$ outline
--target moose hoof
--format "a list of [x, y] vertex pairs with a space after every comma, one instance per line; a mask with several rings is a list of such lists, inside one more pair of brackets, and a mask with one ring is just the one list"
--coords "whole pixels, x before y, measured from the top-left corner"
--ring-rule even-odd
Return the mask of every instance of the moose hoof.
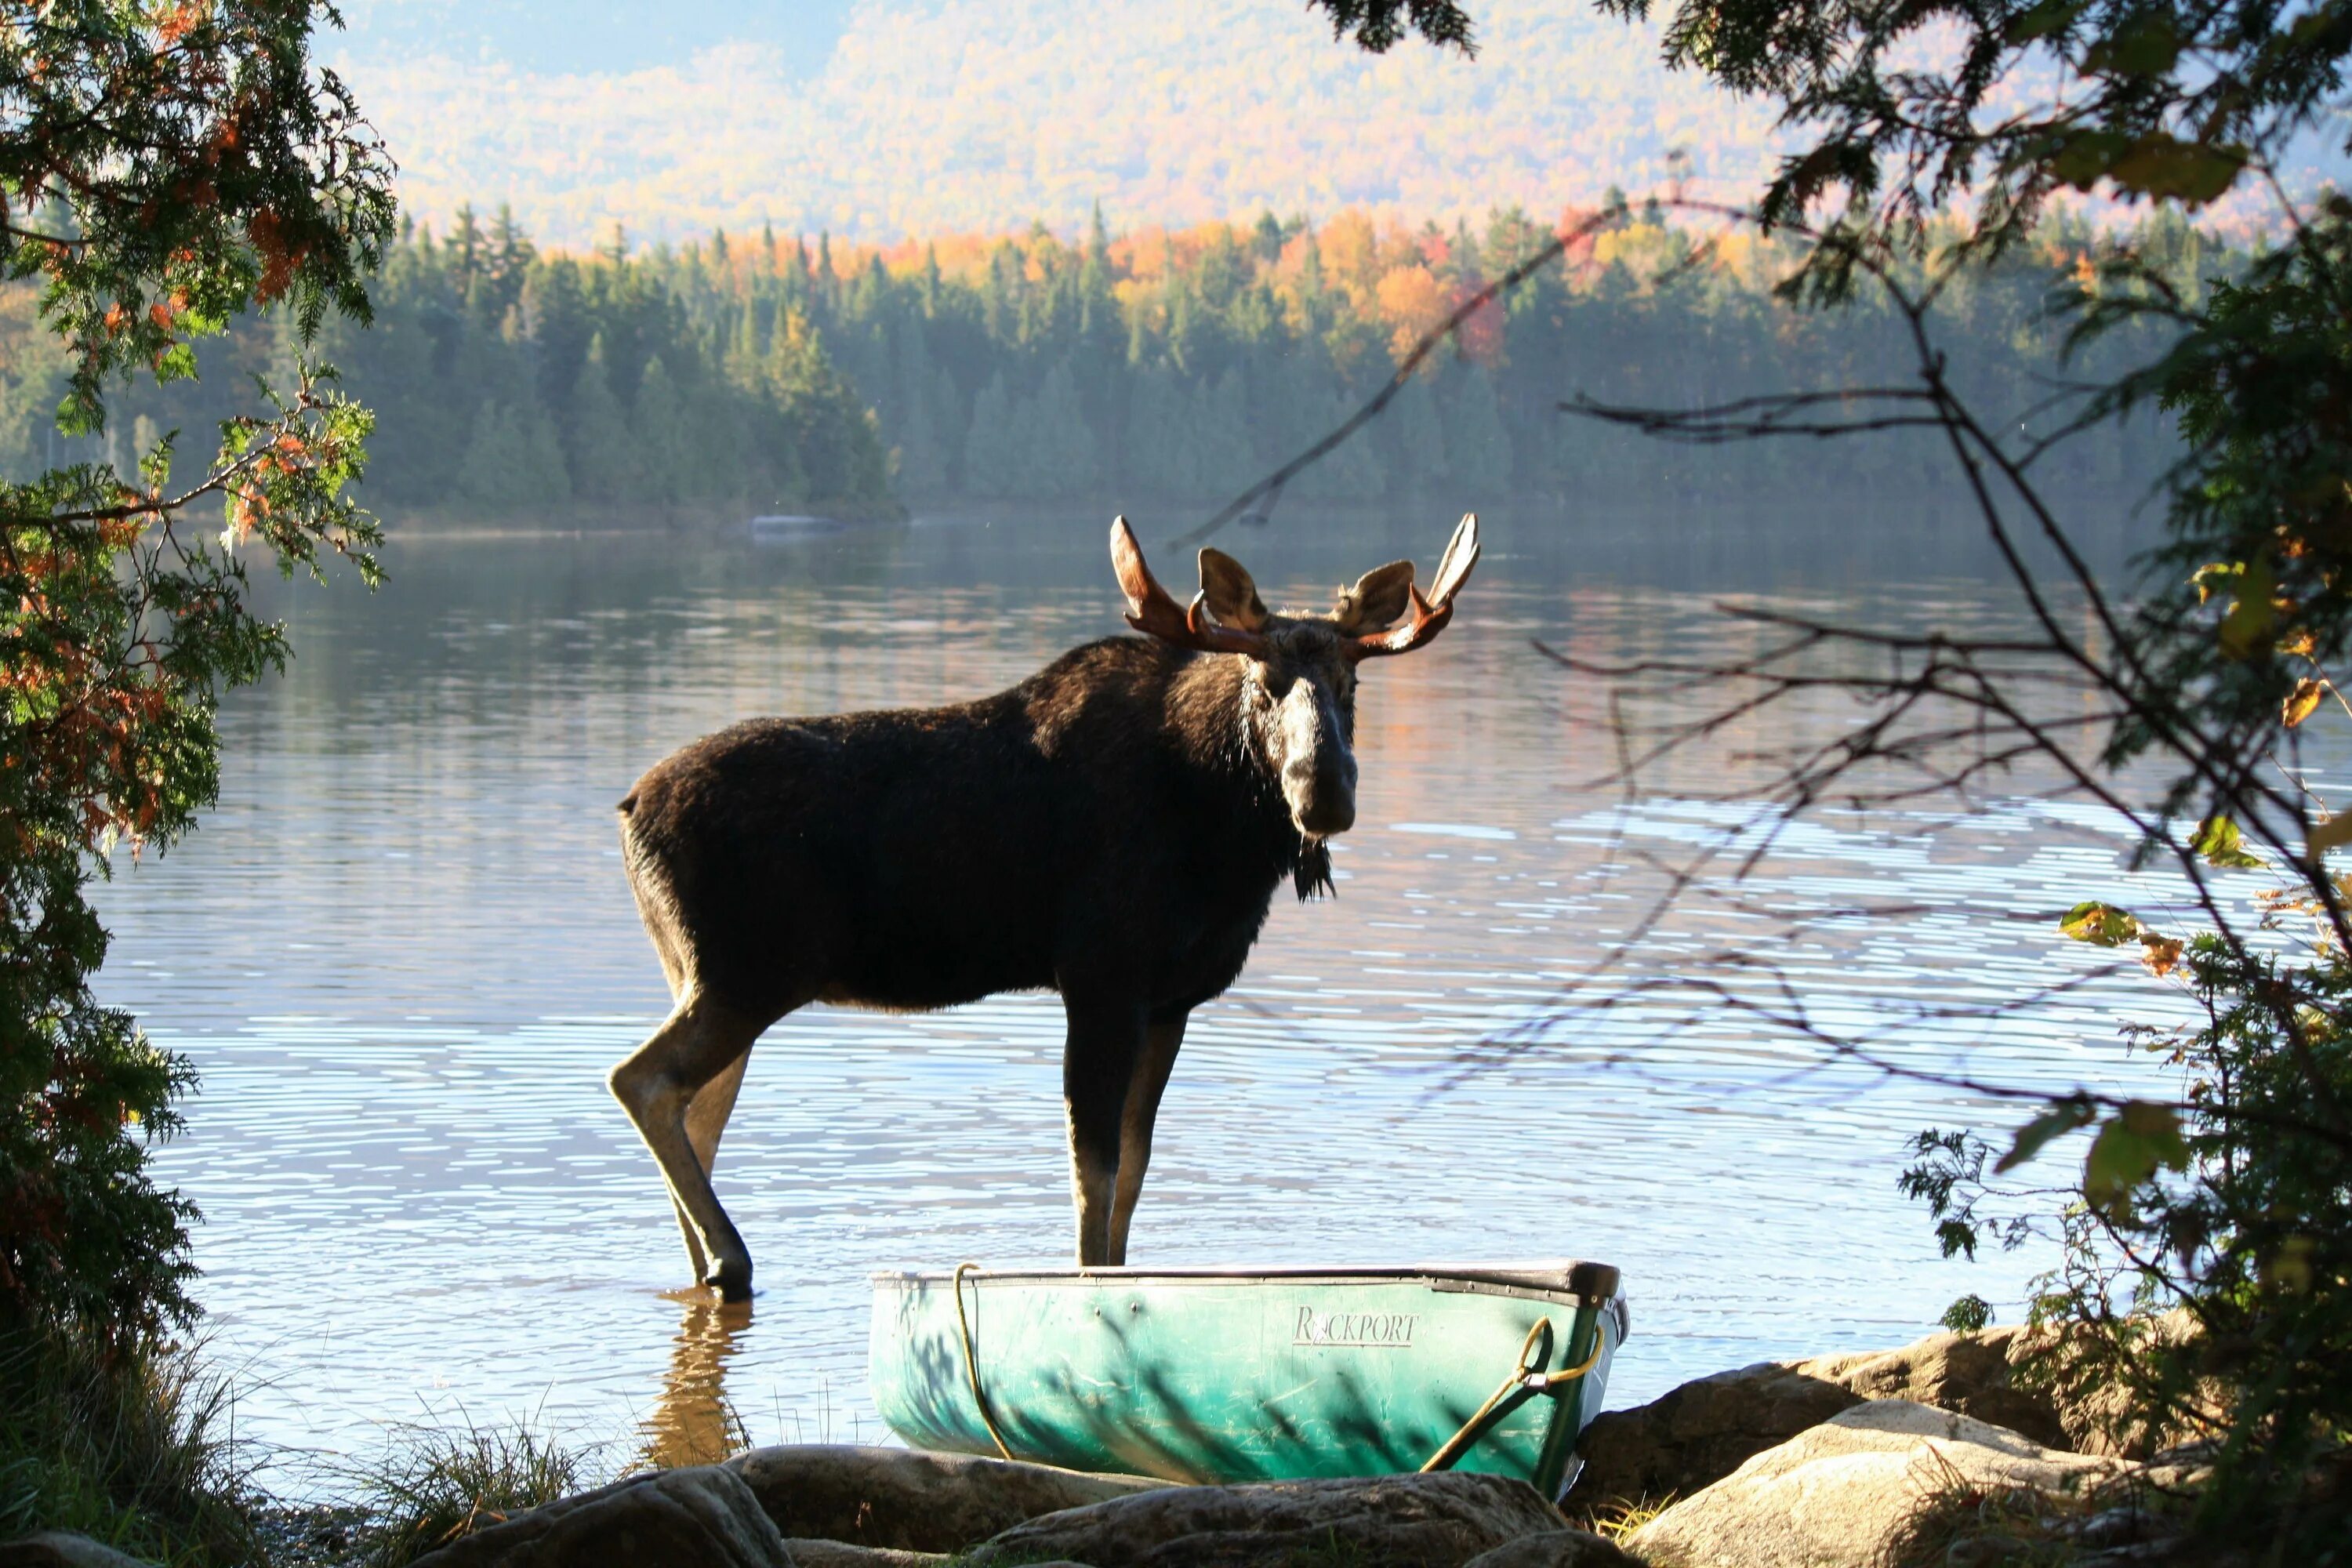
[[724, 1301], [748, 1300], [751, 1295], [752, 1268], [748, 1258], [719, 1261], [711, 1266], [705, 1276], [704, 1283], [718, 1292]]

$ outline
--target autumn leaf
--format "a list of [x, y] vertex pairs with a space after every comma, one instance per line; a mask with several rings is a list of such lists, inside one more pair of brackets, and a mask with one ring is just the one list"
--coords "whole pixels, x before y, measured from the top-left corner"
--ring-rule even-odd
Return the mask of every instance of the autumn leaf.
[[2092, 900], [2078, 904], [2063, 916], [2060, 924], [2061, 933], [2079, 941], [2107, 947], [2117, 946], [2140, 935], [2141, 928], [2136, 917], [2125, 910], [2101, 901]]
[[2265, 862], [2244, 848], [2240, 829], [2231, 818], [2216, 814], [2200, 822], [2191, 840], [2190, 848], [2210, 865], [2219, 868], [2260, 868]]
[[2306, 678], [2300, 680], [2282, 704], [2282, 721], [2285, 728], [2297, 728], [2317, 710], [2327, 689], [2326, 683], [2315, 679]]
[[2118, 188], [2156, 199], [2175, 199], [2190, 207], [2212, 202], [2226, 193], [2236, 182], [2250, 159], [2247, 149], [2236, 145], [2182, 141], [2160, 131], [2141, 137], [2115, 157], [2105, 172]]
[[2179, 963], [2184, 949], [2183, 941], [2144, 931], [2139, 937], [2143, 946], [2141, 962], [2152, 973], [2160, 978], [2168, 974]]
[[2055, 1138], [2090, 1123], [2095, 1110], [2088, 1101], [2077, 1097], [2053, 1102], [2051, 1107], [2018, 1131], [2010, 1151], [1996, 1163], [1995, 1173], [2003, 1173], [2032, 1159], [2042, 1148]]
[[2186, 1170], [2189, 1156], [2175, 1109], [2137, 1100], [2122, 1106], [2101, 1129], [2085, 1158], [2083, 1183], [2084, 1200], [2104, 1212], [2116, 1213], [2136, 1189], [2154, 1177], [2158, 1169]]
[[2278, 623], [2274, 598], [2276, 584], [2275, 571], [2267, 555], [2258, 554], [2245, 564], [2239, 577], [2236, 595], [2221, 620], [2218, 635], [2222, 652], [2232, 659], [2246, 659], [2268, 649]]

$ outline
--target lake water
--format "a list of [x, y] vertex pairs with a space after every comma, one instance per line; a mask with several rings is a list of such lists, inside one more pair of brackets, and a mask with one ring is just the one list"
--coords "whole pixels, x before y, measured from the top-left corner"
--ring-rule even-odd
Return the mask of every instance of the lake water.
[[[189, 1131], [159, 1162], [205, 1210], [195, 1242], [213, 1353], [243, 1382], [239, 1431], [281, 1452], [278, 1485], [373, 1449], [388, 1425], [533, 1417], [578, 1439], [677, 1457], [710, 1438], [725, 1404], [760, 1441], [879, 1438], [863, 1382], [871, 1270], [1060, 1261], [1070, 1246], [1055, 998], [1016, 995], [926, 1017], [807, 1009], [759, 1046], [719, 1163], [719, 1185], [761, 1267], [757, 1301], [730, 1313], [676, 1295], [687, 1265], [653, 1165], [602, 1081], [668, 1007], [617, 861], [613, 804], [672, 747], [741, 716], [938, 702], [997, 689], [1076, 642], [1121, 629], [1098, 517], [1024, 524], [940, 521], [778, 546], [635, 538], [404, 540], [387, 588], [269, 589], [299, 649], [292, 671], [227, 704], [223, 803], [180, 850], [121, 870], [102, 900], [117, 937], [103, 989], [203, 1073]], [[1658, 773], [1639, 803], [1596, 781], [1612, 758], [1598, 694], [1535, 654], [1531, 638], [1604, 658], [1705, 646], [1723, 635], [1717, 597], [1989, 626], [2009, 614], [1998, 587], [1903, 542], [1775, 547], [1767, 530], [1637, 519], [1570, 546], [1546, 520], [1500, 517], [1452, 630], [1426, 651], [1369, 667], [1360, 711], [1360, 825], [1338, 845], [1339, 898], [1302, 907], [1285, 895], [1235, 989], [1196, 1015], [1166, 1101], [1131, 1256], [1139, 1264], [1601, 1258], [1623, 1268], [1634, 1321], [1609, 1398], [1640, 1403], [1687, 1377], [1755, 1360], [1907, 1342], [1969, 1289], [2014, 1320], [2033, 1255], [1947, 1263], [1894, 1181], [1923, 1125], [2013, 1125], [2021, 1111], [1845, 1061], [1769, 1025], [1659, 997], [1601, 1010], [1577, 1005], [1660, 886], [1644, 857], [1684, 854], [1741, 818], [1742, 751], [1795, 731], [1744, 732]], [[1620, 983], [1713, 972], [1727, 953], [1772, 961], [1817, 1021], [1864, 1034], [1897, 1066], [2049, 1086], [2125, 1071], [2114, 1009], [2163, 1005], [2149, 983], [2116, 975], [2012, 1017], [1972, 1016], [2100, 958], [2053, 938], [2054, 912], [2094, 894], [2156, 896], [2117, 868], [2122, 840], [2090, 813], [2035, 800], [2028, 782], [1978, 819], [1824, 817], [1797, 831], [1730, 900], [1694, 896], [1610, 963]], [[1277, 604], [1444, 540], [1436, 520], [1393, 540], [1300, 521], [1229, 539]], [[1827, 709], [1777, 722], [1828, 731], [1853, 714]], [[1183, 552], [1160, 546], [1162, 576], [1181, 582]]]

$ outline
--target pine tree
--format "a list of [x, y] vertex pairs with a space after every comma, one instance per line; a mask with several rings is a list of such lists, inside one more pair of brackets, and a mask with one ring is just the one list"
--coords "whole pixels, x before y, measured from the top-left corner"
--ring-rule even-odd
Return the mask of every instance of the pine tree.
[[1135, 382], [1129, 422], [1125, 461], [1127, 483], [1139, 497], [1155, 500], [1191, 500], [1202, 489], [1192, 401], [1164, 368], [1140, 372]]
[[873, 415], [836, 370], [814, 325], [800, 312], [788, 312], [778, 329], [764, 378], [793, 467], [805, 488], [802, 499], [810, 504], [862, 515], [890, 514], [896, 508], [889, 495], [888, 454]]
[[1514, 465], [1513, 449], [1491, 375], [1484, 366], [1473, 364], [1462, 380], [1446, 421], [1445, 446], [1454, 482], [1466, 499], [1486, 500], [1511, 494]]
[[453, 269], [461, 289], [472, 283], [484, 260], [483, 238], [471, 205], [467, 203], [459, 205], [447, 247]]
[[602, 333], [593, 338], [571, 395], [568, 447], [572, 491], [580, 500], [614, 506], [640, 499], [643, 492], [642, 467], [625, 415], [608, 377]]
[[634, 406], [635, 437], [646, 499], [672, 505], [694, 493], [697, 477], [689, 458], [688, 431], [683, 403], [661, 357], [650, 357], [640, 376]]
[[487, 245], [487, 270], [495, 287], [495, 302], [501, 312], [520, 300], [536, 250], [514, 218], [510, 205], [502, 201], [497, 210]]
[[521, 468], [529, 498], [524, 504], [534, 509], [557, 506], [572, 498], [572, 483], [556, 424], [545, 409], [533, 401], [527, 409], [518, 410], [522, 439]]
[[[942, 364], [936, 370], [931, 405], [933, 427], [939, 437], [939, 446], [943, 461], [956, 465], [962, 444], [955, 437], [967, 429], [969, 416], [964, 397], [951, 372]], [[961, 476], [959, 464], [958, 471], [950, 473], [948, 486], [953, 489], [961, 485]]]
[[1259, 461], [1251, 433], [1246, 384], [1240, 369], [1229, 369], [1213, 383], [1196, 382], [1193, 395], [1196, 478], [1193, 497], [1204, 500], [1241, 489], [1257, 471]]
[[1425, 496], [1442, 491], [1450, 478], [1446, 445], [1436, 398], [1426, 375], [1415, 375], [1399, 394], [1390, 409], [1396, 426], [1396, 445], [1393, 455], [1396, 490], [1406, 495]]
[[1010, 398], [1002, 372], [996, 374], [975, 397], [971, 424], [964, 444], [963, 487], [968, 494], [982, 499], [1004, 499], [1013, 494], [1016, 480], [1015, 436]]
[[459, 463], [453, 486], [458, 499], [484, 513], [503, 513], [528, 506], [538, 499], [530, 483], [531, 453], [525, 430], [511, 405], [485, 401], [474, 419], [471, 437]]
[[901, 412], [895, 434], [899, 458], [898, 479], [908, 494], [926, 496], [940, 493], [948, 483], [948, 463], [935, 415], [935, 374], [919, 318], [901, 321], [896, 333], [894, 404]]
[[1091, 493], [1099, 482], [1098, 444], [1079, 402], [1074, 377], [1066, 361], [1049, 369], [1035, 397], [1021, 401], [1013, 415], [1013, 448], [1019, 458], [1012, 493], [1027, 499], [1065, 500]]
[[1285, 241], [1283, 226], [1270, 210], [1263, 211], [1253, 230], [1253, 254], [1263, 263], [1271, 264], [1279, 258]]

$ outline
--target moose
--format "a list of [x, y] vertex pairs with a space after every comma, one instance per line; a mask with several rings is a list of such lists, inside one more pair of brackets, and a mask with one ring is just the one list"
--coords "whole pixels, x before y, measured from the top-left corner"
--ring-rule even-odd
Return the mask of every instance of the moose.
[[1080, 1268], [1123, 1264], [1157, 1114], [1192, 1009], [1224, 992], [1239, 973], [1286, 876], [1303, 900], [1331, 887], [1327, 840], [1353, 825], [1358, 769], [1352, 747], [1358, 664], [1416, 649], [1443, 631], [1479, 553], [1475, 514], [1464, 516], [1424, 596], [1408, 560], [1382, 565], [1339, 592], [1329, 613], [1270, 614], [1243, 565], [1213, 547], [1199, 552], [1200, 592], [1182, 608], [1153, 577], [1123, 516], [1110, 529], [1112, 563], [1138, 632], [1081, 645], [1003, 693], [941, 708], [745, 721], [683, 747], [647, 771], [618, 806], [625, 870], [676, 1004], [664, 1024], [610, 1074], [608, 1082], [662, 1169], [698, 1280], [732, 1300], [749, 1295], [753, 1264], [711, 1184], [715, 1158], [755, 1040], [773, 1022], [812, 1001], [900, 1011], [937, 1009], [1016, 989], [1058, 991], [1066, 1015], [1064, 1082]]

